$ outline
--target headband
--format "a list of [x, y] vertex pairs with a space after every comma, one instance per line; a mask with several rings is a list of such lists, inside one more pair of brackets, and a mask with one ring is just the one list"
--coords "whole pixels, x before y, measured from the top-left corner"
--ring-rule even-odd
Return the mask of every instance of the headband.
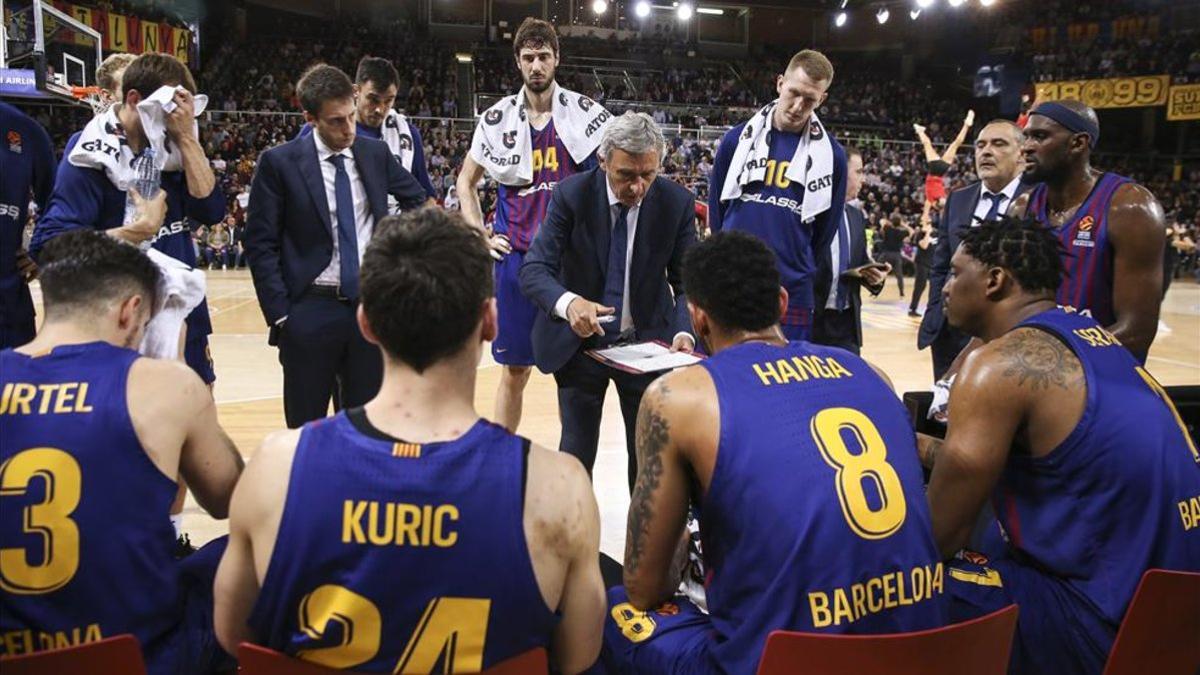
[[1063, 105], [1056, 102], [1047, 102], [1039, 104], [1029, 115], [1041, 115], [1053, 120], [1068, 130], [1074, 133], [1085, 133], [1090, 137], [1089, 147], [1094, 150], [1099, 140], [1100, 135], [1098, 124], [1094, 123]]

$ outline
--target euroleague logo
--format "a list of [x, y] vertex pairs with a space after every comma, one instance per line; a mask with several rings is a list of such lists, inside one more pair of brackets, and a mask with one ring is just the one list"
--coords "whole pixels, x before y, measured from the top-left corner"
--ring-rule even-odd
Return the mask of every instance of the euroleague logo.
[[20, 133], [14, 130], [9, 130], [6, 137], [9, 146], [9, 150], [14, 153], [23, 153], [22, 141], [22, 137]]
[[409, 135], [405, 134], [400, 136], [398, 143], [400, 149], [407, 151], [413, 149], [413, 138]]
[[515, 139], [517, 133], [515, 129], [504, 133], [502, 137], [502, 141], [505, 147], [510, 149], [514, 148], [516, 144]]
[[581, 96], [578, 101], [579, 107], [585, 112], [589, 111], [595, 103], [591, 99], [585, 96]]
[[496, 109], [492, 109], [487, 112], [484, 117], [485, 122], [489, 125], [492, 126], [498, 125], [502, 118], [502, 114], [500, 110]]
[[1077, 222], [1076, 233], [1072, 246], [1090, 248], [1095, 246], [1093, 239], [1093, 229], [1095, 225], [1095, 219], [1090, 215], [1086, 215]]

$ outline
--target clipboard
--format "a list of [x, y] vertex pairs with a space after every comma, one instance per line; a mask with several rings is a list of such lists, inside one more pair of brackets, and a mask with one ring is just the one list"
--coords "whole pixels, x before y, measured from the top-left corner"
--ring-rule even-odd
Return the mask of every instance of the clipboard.
[[607, 366], [623, 372], [637, 375], [671, 370], [699, 363], [704, 357], [698, 354], [681, 352], [670, 352], [670, 346], [661, 341], [655, 340], [631, 344], [617, 345], [601, 349], [591, 349], [584, 352], [589, 356]]

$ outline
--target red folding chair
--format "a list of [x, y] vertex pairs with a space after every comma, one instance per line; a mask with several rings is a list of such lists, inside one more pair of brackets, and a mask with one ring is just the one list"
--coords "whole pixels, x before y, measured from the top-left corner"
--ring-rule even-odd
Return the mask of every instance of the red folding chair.
[[[347, 671], [337, 670], [299, 660], [267, 648], [243, 642], [238, 648], [239, 671], [245, 675], [341, 675]], [[548, 661], [546, 651], [541, 648], [536, 648], [482, 671], [484, 675], [543, 675], [548, 673]]]
[[1011, 605], [994, 613], [969, 621], [941, 628], [910, 633], [881, 635], [836, 635], [775, 631], [769, 635], [757, 673], [761, 675], [840, 675], [866, 673], [888, 673], [892, 675], [959, 675], [970, 672], [974, 675], [1005, 675], [1018, 614], [1017, 605]]
[[55, 675], [75, 673], [87, 673], [91, 675], [146, 675], [146, 670], [138, 641], [134, 636], [125, 634], [82, 645], [12, 657], [0, 657], [0, 671], [5, 675]]
[[1118, 632], [1103, 675], [1194, 675], [1200, 672], [1200, 574], [1152, 569], [1144, 573]]

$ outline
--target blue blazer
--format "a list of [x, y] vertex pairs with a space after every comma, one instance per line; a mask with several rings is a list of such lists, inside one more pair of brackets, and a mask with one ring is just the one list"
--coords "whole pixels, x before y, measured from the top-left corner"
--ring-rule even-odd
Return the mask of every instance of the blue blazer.
[[[930, 277], [930, 289], [926, 309], [921, 322], [918, 338], [918, 349], [923, 349], [933, 343], [943, 331], [952, 329], [945, 320], [942, 303], [942, 293], [950, 268], [950, 259], [960, 243], [962, 232], [973, 225], [975, 211], [982, 193], [982, 182], [977, 182], [953, 191], [948, 195], [945, 211], [938, 225], [938, 242], [933, 255]], [[1030, 190], [1033, 186], [1022, 181], [1019, 185], [1013, 199]]]
[[[244, 248], [260, 306], [269, 326], [288, 315], [291, 303], [300, 297], [329, 264], [332, 259], [334, 230], [315, 143], [310, 134], [269, 149], [260, 155], [253, 180], [247, 209]], [[417, 208], [425, 203], [427, 195], [411, 174], [402, 167], [383, 142], [358, 135], [351, 148], [376, 224], [388, 214], [387, 195], [395, 196], [403, 210]]]
[[[604, 170], [596, 168], [561, 181], [554, 191], [544, 219], [519, 271], [520, 291], [540, 309], [531, 335], [535, 361], [541, 371], [551, 373], [566, 365], [583, 343], [566, 322], [553, 314], [555, 304], [567, 290], [590, 300], [599, 301], [604, 289], [612, 226]], [[682, 262], [685, 251], [696, 242], [694, 195], [681, 185], [659, 176], [649, 187], [639, 211], [629, 272], [629, 305], [638, 340], [660, 340], [670, 343], [676, 333], [693, 331], [682, 286]]]

